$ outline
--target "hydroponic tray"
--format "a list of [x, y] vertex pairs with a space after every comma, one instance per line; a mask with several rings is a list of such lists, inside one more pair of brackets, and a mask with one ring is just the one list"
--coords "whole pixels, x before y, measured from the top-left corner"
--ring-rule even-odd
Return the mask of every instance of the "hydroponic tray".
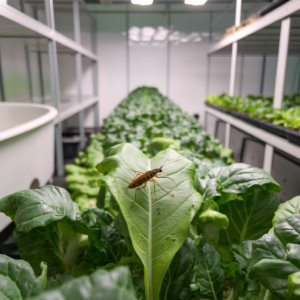
[[291, 128], [285, 128], [286, 136], [287, 140], [292, 143], [300, 146], [300, 134], [299, 130], [289, 129]]
[[225, 108], [218, 106], [216, 106], [206, 101], [205, 104], [208, 106], [220, 111], [224, 113], [230, 114], [231, 112]]
[[269, 132], [277, 135], [284, 138], [287, 138], [286, 133], [286, 128], [284, 126], [280, 125], [276, 125], [271, 122], [261, 120], [261, 128]]
[[256, 127], [261, 128], [261, 120], [257, 118], [251, 117], [247, 114], [246, 113], [242, 113], [233, 110], [232, 112], [231, 110], [231, 114], [236, 117]]

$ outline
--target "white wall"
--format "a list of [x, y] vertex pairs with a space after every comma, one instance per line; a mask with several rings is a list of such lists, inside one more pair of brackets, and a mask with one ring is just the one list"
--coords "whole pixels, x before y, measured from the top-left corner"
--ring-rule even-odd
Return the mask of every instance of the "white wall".
[[[127, 74], [126, 39], [124, 35], [126, 28], [126, 16], [121, 14], [98, 14], [97, 18], [98, 38], [99, 77], [100, 113], [101, 125], [104, 118], [108, 116], [119, 102], [127, 96], [127, 86], [129, 82], [129, 92], [138, 87], [144, 85], [157, 87], [162, 94], [167, 94], [167, 47], [134, 46], [129, 48], [129, 63], [128, 67], [129, 81], [127, 83]], [[204, 38], [200, 43], [182, 43], [176, 46], [172, 44], [170, 50], [170, 66], [169, 97], [186, 111], [192, 114], [197, 113], [201, 116], [200, 121], [204, 121], [203, 112], [205, 98], [207, 91], [207, 50], [210, 44], [208, 38]], [[242, 57], [238, 56], [235, 94], [245, 97], [249, 94], [259, 94], [261, 82], [262, 56], [245, 56], [242, 69]], [[220, 56], [216, 55], [211, 58], [208, 94], [215, 94], [228, 93], [229, 87], [230, 65], [230, 56]], [[210, 18], [210, 14], [174, 14], [171, 18], [171, 23], [174, 30], [189, 32], [197, 31], [202, 32], [208, 31], [208, 25]], [[136, 26], [140, 27], [147, 26], [157, 27], [159, 25], [167, 27], [167, 17], [161, 14], [131, 14], [129, 18], [129, 26]], [[273, 95], [275, 80], [277, 57], [267, 57], [264, 88], [263, 93], [268, 96]], [[229, 27], [234, 14], [230, 14], [215, 25], [214, 31], [224, 32], [224, 28]], [[291, 58], [288, 62], [286, 92], [290, 90], [290, 79], [295, 58]], [[94, 126], [93, 114], [89, 113], [86, 119], [86, 126]]]
[[[170, 50], [170, 60], [169, 91], [167, 91], [167, 47], [154, 47], [146, 46], [129, 47], [129, 65], [127, 61], [126, 38], [124, 34], [126, 30], [126, 14], [96, 14], [97, 22], [97, 39], [99, 63], [98, 73], [98, 80], [100, 104], [99, 109], [101, 123], [113, 110], [118, 103], [127, 96], [127, 93], [140, 86], [144, 85], [157, 87], [161, 93], [166, 94], [184, 110], [192, 114], [197, 113], [201, 116], [200, 120], [203, 121], [203, 110], [206, 93], [215, 94], [228, 93], [229, 87], [230, 63], [230, 56], [213, 56], [210, 65], [209, 88], [207, 92], [207, 50], [210, 44], [207, 37], [198, 43], [182, 43], [176, 46], [172, 44]], [[24, 48], [20, 45], [12, 47], [10, 41], [1, 41], [4, 81], [11, 98], [18, 97], [20, 89], [28, 100], [28, 82], [26, 82], [26, 69], [24, 55]], [[262, 56], [244, 56], [243, 73], [242, 75], [242, 60], [239, 55], [237, 69], [235, 95], [259, 94], [261, 81]], [[62, 102], [69, 103], [76, 102], [77, 87], [74, 55], [60, 54], [58, 58], [60, 91]], [[171, 22], [173, 29], [186, 32], [209, 32], [210, 14], [171, 14]], [[150, 26], [154, 27], [161, 26], [167, 27], [168, 22], [167, 15], [159, 14], [129, 14], [129, 26]], [[272, 96], [274, 91], [277, 57], [267, 57], [263, 95]], [[93, 92], [93, 85], [91, 63], [89, 59], [83, 58], [83, 65], [82, 88], [84, 98], [91, 96]], [[295, 66], [296, 57], [288, 59], [285, 93], [290, 93]], [[36, 53], [31, 53], [34, 95], [38, 96], [40, 92], [38, 80], [37, 58]], [[84, 18], [81, 23], [82, 42], [86, 47], [91, 48], [90, 24]], [[214, 26], [213, 32], [223, 33], [224, 29], [232, 25], [234, 14], [229, 14]], [[44, 79], [46, 94], [49, 94], [49, 77], [48, 58], [47, 54], [43, 54]], [[71, 23], [65, 28], [62, 21], [57, 20], [57, 29], [72, 36], [73, 25]], [[86, 110], [85, 126], [90, 127], [94, 126], [94, 116], [91, 109]], [[9, 81], [14, 77], [21, 77], [17, 96]], [[77, 115], [67, 122], [71, 126], [76, 126], [78, 121]], [[213, 20], [219, 17], [214, 13]]]

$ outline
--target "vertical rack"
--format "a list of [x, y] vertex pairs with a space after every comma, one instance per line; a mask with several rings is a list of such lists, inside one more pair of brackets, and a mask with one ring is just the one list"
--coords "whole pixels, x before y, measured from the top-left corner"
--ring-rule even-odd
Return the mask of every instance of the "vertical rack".
[[[82, 0], [73, 0], [73, 16], [75, 41], [60, 33], [55, 28], [54, 7], [53, 0], [44, 0], [46, 20], [46, 25], [7, 4], [7, 0], [0, 0], [0, 17], [3, 25], [7, 21], [8, 28], [12, 21], [16, 28], [15, 36], [20, 38], [30, 36], [34, 38], [46, 38], [49, 58], [49, 68], [51, 103], [59, 112], [58, 116], [55, 121], [55, 136], [56, 158], [56, 171], [58, 176], [62, 176], [64, 172], [62, 137], [62, 122], [77, 113], [79, 117], [80, 143], [82, 149], [85, 145], [84, 122], [84, 110], [89, 107], [94, 107], [94, 117], [95, 129], [98, 130], [99, 126], [99, 106], [97, 69], [98, 65], [96, 35], [94, 31], [93, 44], [93, 52], [81, 45], [80, 30], [80, 13], [79, 6]], [[57, 51], [57, 43], [75, 52], [76, 62], [77, 98], [77, 103], [65, 108], [60, 107], [60, 96]], [[82, 77], [82, 55], [92, 60], [93, 88], [93, 96], [83, 102], [81, 81]], [[41, 93], [41, 100], [44, 104], [44, 91], [42, 81], [40, 85]], [[41, 62], [39, 62], [39, 76], [42, 75]], [[1, 92], [1, 100], [5, 102], [5, 97], [4, 92]], [[27, 63], [29, 71], [30, 69], [30, 62], [28, 59]], [[11, 38], [15, 34], [8, 31]], [[38, 61], [41, 59], [38, 53]], [[29, 97], [32, 98], [32, 92]]]
[[[236, 72], [236, 64], [238, 53], [238, 42], [240, 47], [240, 43], [246, 38], [256, 34], [263, 29], [276, 23], [280, 22], [279, 42], [278, 49], [272, 49], [273, 45], [269, 47], [266, 42], [263, 46], [261, 44], [257, 45], [263, 55], [262, 81], [260, 91], [262, 92], [265, 74], [266, 54], [270, 48], [273, 53], [278, 53], [278, 57], [275, 82], [274, 97], [273, 108], [281, 108], [284, 95], [284, 87], [287, 61], [289, 50], [291, 31], [291, 16], [296, 17], [296, 13], [300, 11], [300, 0], [292, 0], [290, 1], [245, 27], [216, 43], [211, 47], [208, 53], [208, 59], [211, 59], [212, 53], [219, 52], [228, 53], [231, 46], [231, 63], [230, 74], [229, 95], [233, 97], [235, 92]], [[231, 124], [265, 142], [265, 147], [263, 169], [271, 174], [274, 148], [275, 147], [297, 158], [300, 158], [300, 147], [290, 143], [284, 139], [248, 124], [229, 115], [218, 111], [209, 107], [205, 107], [205, 119], [207, 124], [207, 114], [212, 115], [226, 122], [225, 147], [229, 147], [230, 133]], [[241, 0], [236, 0], [236, 12], [235, 25], [238, 26], [240, 22], [241, 8]], [[252, 51], [257, 54], [257, 49], [249, 50], [243, 47], [244, 56]], [[297, 42], [293, 41], [297, 46]]]

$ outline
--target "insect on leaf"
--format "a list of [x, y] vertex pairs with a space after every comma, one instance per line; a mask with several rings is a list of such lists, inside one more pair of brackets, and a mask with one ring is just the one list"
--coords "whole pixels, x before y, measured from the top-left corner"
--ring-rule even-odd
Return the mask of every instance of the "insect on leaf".
[[[145, 284], [148, 288], [146, 292], [148, 300], [159, 299], [160, 288], [165, 274], [174, 256], [183, 243], [187, 235], [188, 226], [201, 204], [202, 197], [194, 188], [195, 167], [193, 163], [173, 150], [167, 149], [159, 153], [151, 160], [139, 150], [130, 144], [121, 144], [111, 148], [108, 153], [108, 157], [98, 164], [97, 168], [101, 175], [99, 180], [104, 183], [109, 191], [117, 201], [128, 226], [129, 232], [134, 248], [141, 259], [146, 271]], [[158, 176], [169, 176], [174, 180], [154, 178], [166, 191], [171, 192], [174, 196], [168, 194], [156, 185], [156, 196], [155, 198], [153, 183], [148, 182], [146, 187], [137, 192], [136, 203], [131, 207], [135, 199], [135, 189], [125, 190], [136, 175], [132, 170], [143, 172], [157, 168], [163, 165], [167, 159], [167, 164]]]

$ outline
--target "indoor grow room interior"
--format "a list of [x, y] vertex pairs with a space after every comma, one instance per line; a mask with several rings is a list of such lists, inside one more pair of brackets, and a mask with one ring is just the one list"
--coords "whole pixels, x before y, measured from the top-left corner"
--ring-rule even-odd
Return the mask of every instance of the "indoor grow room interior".
[[135, 300], [270, 300], [300, 300], [300, 0], [0, 0], [0, 300]]

